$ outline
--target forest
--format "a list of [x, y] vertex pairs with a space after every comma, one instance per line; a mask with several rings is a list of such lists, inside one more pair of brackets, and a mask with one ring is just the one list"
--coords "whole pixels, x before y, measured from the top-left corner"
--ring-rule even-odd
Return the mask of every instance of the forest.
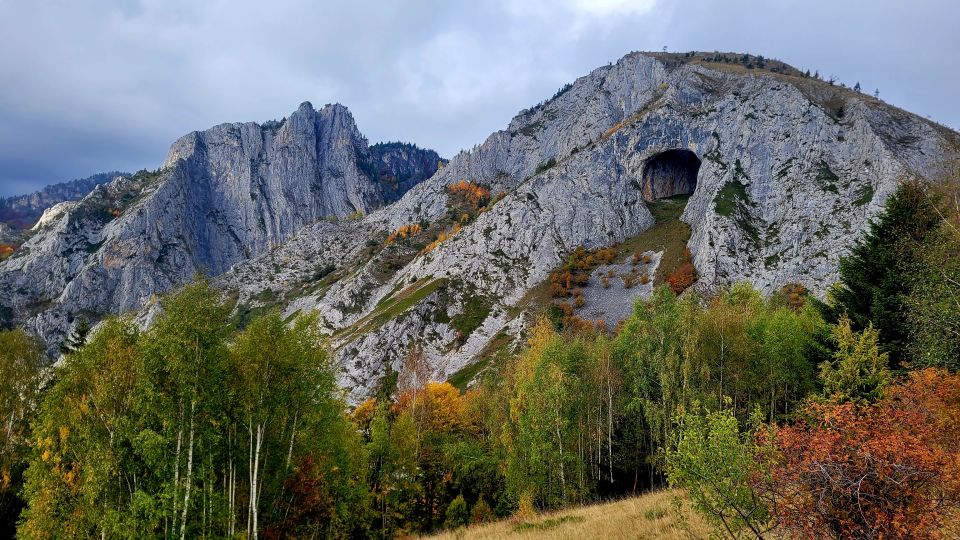
[[0, 534], [28, 538], [387, 538], [417, 535], [676, 486], [724, 538], [941, 538], [960, 533], [960, 289], [960, 193], [955, 182], [942, 189], [905, 181], [840, 264], [840, 279], [822, 302], [795, 284], [767, 297], [745, 283], [710, 292], [660, 287], [617, 328], [610, 331], [543, 318], [528, 332], [526, 348], [490, 368], [467, 391], [431, 379], [424, 353], [415, 347], [375, 396], [352, 408], [337, 385], [338, 370], [312, 316], [285, 320], [275, 311], [235, 329], [222, 294], [201, 280], [163, 299], [163, 315], [146, 331], [127, 318], [112, 318], [68, 344], [62, 364], [47, 369], [40, 342], [19, 329], [0, 333]]

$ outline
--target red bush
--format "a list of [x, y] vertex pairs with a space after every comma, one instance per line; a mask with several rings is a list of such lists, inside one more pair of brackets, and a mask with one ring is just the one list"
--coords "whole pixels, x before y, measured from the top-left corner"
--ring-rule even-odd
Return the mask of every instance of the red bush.
[[809, 538], [942, 538], [944, 526], [957, 519], [960, 508], [960, 375], [929, 369], [911, 374], [907, 381], [891, 388], [886, 398], [873, 405], [834, 404], [811, 404], [806, 411], [808, 419], [793, 426], [780, 427], [773, 435], [761, 433], [759, 447], [767, 450], [760, 455], [769, 467], [769, 478], [758, 480], [778, 523], [788, 535]]
[[673, 292], [678, 295], [696, 282], [698, 276], [692, 263], [691, 256], [689, 249], [684, 249], [683, 258], [681, 263], [675, 271], [665, 279]]

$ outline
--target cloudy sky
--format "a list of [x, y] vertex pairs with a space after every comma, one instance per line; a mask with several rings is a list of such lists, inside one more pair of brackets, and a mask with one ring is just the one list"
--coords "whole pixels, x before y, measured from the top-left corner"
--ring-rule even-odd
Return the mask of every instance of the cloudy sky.
[[347, 104], [370, 141], [403, 140], [434, 148], [448, 157], [483, 140], [490, 132], [503, 127], [516, 112], [551, 95], [558, 87], [632, 50], [726, 50], [761, 54], [879, 91], [885, 100], [958, 129], [960, 112], [955, 98], [960, 81], [960, 2], [953, 0], [872, 1], [752, 0], [523, 0], [457, 1], [181, 0], [0, 0], [0, 196], [30, 191], [44, 185], [107, 170], [157, 168], [171, 142], [182, 134], [227, 121], [261, 121], [284, 117], [307, 99], [318, 107], [331, 101]]

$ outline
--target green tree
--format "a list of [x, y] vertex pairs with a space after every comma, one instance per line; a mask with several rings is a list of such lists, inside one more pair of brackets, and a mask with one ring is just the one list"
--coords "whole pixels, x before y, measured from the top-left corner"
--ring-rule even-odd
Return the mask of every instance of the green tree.
[[907, 311], [906, 299], [911, 281], [910, 273], [920, 259], [927, 236], [940, 223], [940, 216], [929, 191], [917, 182], [904, 182], [887, 201], [883, 211], [872, 221], [866, 234], [854, 246], [848, 255], [842, 258], [839, 267], [840, 281], [831, 292], [834, 302], [830, 314], [834, 323], [844, 314], [849, 317], [854, 330], [860, 331], [872, 324], [880, 333], [881, 347], [891, 355], [892, 367], [899, 366], [907, 357], [908, 328], [902, 315]]
[[225, 323], [229, 313], [219, 293], [202, 280], [185, 287], [162, 302], [164, 313], [144, 337], [144, 368], [151, 376], [144, 381], [142, 415], [149, 420], [150, 426], [142, 435], [144, 463], [154, 471], [156, 484], [151, 486], [143, 503], [151, 508], [157, 521], [153, 524], [167, 536], [185, 537], [209, 533], [211, 524], [206, 518], [212, 507], [223, 507], [222, 494], [212, 489], [217, 471], [213, 466], [223, 461], [224, 439], [232, 435], [221, 428], [227, 424], [230, 393], [223, 390], [231, 386], [225, 343], [229, 329]]
[[151, 533], [142, 523], [144, 507], [137, 504], [143, 497], [143, 481], [150, 475], [136, 460], [136, 441], [144, 426], [136, 412], [141, 396], [138, 390], [142, 369], [137, 330], [127, 321], [114, 319], [106, 321], [88, 345], [67, 357], [58, 369], [54, 386], [45, 394], [33, 424], [35, 444], [26, 474], [25, 496], [29, 505], [23, 514], [17, 536], [34, 539], [89, 536], [128, 538]]
[[445, 527], [453, 529], [467, 525], [470, 518], [470, 513], [466, 502], [462, 495], [458, 495], [448, 506], [445, 513]]
[[752, 433], [741, 433], [739, 423], [730, 408], [720, 411], [697, 411], [682, 413], [677, 417], [677, 436], [666, 456], [666, 469], [670, 485], [686, 489], [695, 510], [707, 518], [721, 533], [731, 538], [740, 538], [745, 531], [755, 538], [762, 538], [769, 528], [770, 514], [764, 502], [751, 483], [752, 478], [763, 473], [754, 457], [756, 450]]
[[90, 329], [90, 324], [86, 317], [80, 316], [71, 330], [64, 342], [59, 349], [62, 354], [68, 354], [76, 351], [86, 343]]
[[960, 172], [958, 172], [943, 186], [938, 209], [942, 218], [938, 227], [927, 236], [918, 263], [914, 265], [910, 282], [910, 293], [907, 297], [908, 319], [911, 341], [909, 350], [913, 367], [942, 367], [955, 371], [960, 370]]
[[823, 395], [827, 400], [838, 403], [849, 402], [872, 402], [882, 397], [883, 390], [891, 380], [891, 374], [887, 366], [888, 362], [887, 353], [880, 352], [878, 332], [870, 325], [862, 332], [853, 332], [849, 318], [844, 317], [834, 327], [832, 335], [837, 348], [833, 360], [822, 363], [820, 367], [820, 377], [823, 387]]
[[585, 351], [581, 343], [566, 341], [556, 333], [547, 321], [543, 320], [535, 328], [530, 349], [516, 359], [514, 384], [510, 400], [510, 421], [504, 428], [503, 438], [506, 448], [506, 477], [508, 489], [514, 501], [526, 497], [542, 507], [550, 508], [581, 500], [588, 488], [583, 481], [582, 464], [574, 445], [578, 435], [572, 421], [581, 404], [577, 399], [576, 368]]
[[40, 395], [41, 369], [43, 358], [42, 344], [36, 339], [21, 330], [0, 331], [0, 427], [0, 505], [0, 537], [13, 537], [15, 525], [24, 504], [19, 492], [23, 485], [23, 471], [30, 449], [32, 437], [29, 424], [37, 406]]

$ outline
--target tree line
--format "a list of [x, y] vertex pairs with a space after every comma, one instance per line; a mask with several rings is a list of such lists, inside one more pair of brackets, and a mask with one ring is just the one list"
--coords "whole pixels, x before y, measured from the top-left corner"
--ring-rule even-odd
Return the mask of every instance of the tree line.
[[[162, 300], [163, 316], [146, 331], [124, 318], [107, 319], [84, 343], [73, 344], [59, 368], [44, 370], [40, 344], [19, 329], [0, 333], [0, 518], [5, 531], [23, 538], [93, 537], [222, 538], [392, 537], [428, 532], [636, 493], [670, 484], [681, 486], [722, 535], [937, 537], [955, 515], [960, 487], [960, 382], [956, 376], [960, 313], [960, 213], [955, 190], [938, 195], [918, 184], [905, 182], [840, 266], [841, 281], [821, 303], [797, 285], [766, 297], [745, 283], [707, 295], [659, 288], [613, 332], [543, 318], [530, 332], [523, 352], [503, 358], [466, 391], [431, 380], [423, 351], [411, 349], [400, 372], [387, 379], [373, 398], [349, 408], [337, 386], [337, 371], [313, 317], [267, 314], [238, 332], [229, 323], [229, 308], [218, 293], [201, 280]], [[855, 493], [846, 481], [857, 475], [876, 479]], [[829, 493], [828, 504], [814, 502], [813, 493]]]

